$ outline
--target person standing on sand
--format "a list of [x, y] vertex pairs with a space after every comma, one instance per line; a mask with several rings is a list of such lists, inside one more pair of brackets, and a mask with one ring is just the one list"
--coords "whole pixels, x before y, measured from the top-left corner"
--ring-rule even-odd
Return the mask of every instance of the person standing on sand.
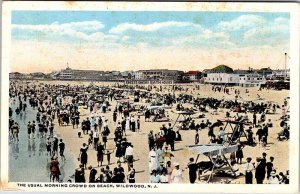
[[262, 127], [260, 126], [258, 126], [258, 130], [257, 130], [256, 134], [258, 137], [258, 143], [259, 145], [262, 141], [263, 133]]
[[60, 157], [64, 160], [66, 160], [64, 155], [65, 145], [65, 144], [62, 139], [60, 139], [59, 148]]
[[174, 146], [175, 142], [176, 134], [171, 127], [170, 127], [167, 132], [167, 137], [166, 135], [167, 143], [168, 144], [169, 144], [171, 148], [171, 151], [174, 151], [175, 150]]
[[257, 123], [257, 119], [256, 112], [254, 112], [253, 115], [253, 128], [256, 127]]
[[242, 160], [244, 156], [243, 154], [243, 150], [244, 146], [239, 143], [238, 144], [238, 150], [236, 152], [237, 163], [238, 163], [242, 164]]
[[88, 147], [85, 142], [84, 144], [83, 142], [83, 146], [80, 150], [79, 158], [78, 158], [85, 169], [87, 168], [86, 164], [87, 166], [88, 157], [87, 153]]
[[262, 158], [257, 158], [257, 161], [255, 169], [256, 170], [255, 173], [256, 183], [259, 184], [263, 184], [263, 182], [265, 178], [265, 169], [266, 167]]
[[125, 134], [127, 130], [128, 132], [131, 128], [130, 127], [130, 117], [126, 117], [125, 120], [126, 120], [125, 129]]
[[80, 116], [80, 114], [78, 110], [76, 110], [75, 115], [75, 120], [76, 128], [78, 128]]
[[146, 109], [145, 114], [145, 122], [149, 122], [150, 118], [150, 110]]
[[245, 171], [245, 184], [253, 184], [253, 175], [252, 171], [255, 169], [253, 164], [251, 162], [252, 158], [250, 157], [249, 157], [245, 160], [247, 160], [247, 162], [244, 167]]
[[97, 145], [99, 141], [99, 134], [97, 130], [95, 130], [95, 132], [93, 134], [93, 147], [96, 151], [97, 148]]
[[28, 135], [28, 139], [30, 139], [31, 133], [32, 131], [31, 130], [32, 126], [31, 128], [31, 122], [29, 120], [27, 127]]
[[266, 163], [267, 173], [267, 178], [270, 179], [268, 178], [272, 175], [270, 175], [272, 171], [273, 169], [274, 171], [274, 166], [273, 168], [274, 164], [273, 166], [274, 157], [271, 156], [270, 159], [270, 161]]
[[184, 170], [180, 169], [180, 166], [178, 162], [174, 162], [175, 169], [173, 169], [171, 177], [172, 183], [182, 183], [183, 181], [183, 171]]
[[130, 143], [129, 143], [125, 151], [125, 157], [127, 161], [128, 169], [129, 172], [130, 170], [130, 166], [133, 166], [133, 153], [134, 155], [133, 145]]
[[117, 161], [117, 167], [115, 167], [113, 171], [114, 173], [113, 181], [111, 182], [116, 183], [123, 183], [125, 182], [125, 178], [124, 169], [121, 165], [121, 162], [119, 161]]
[[156, 148], [152, 148], [148, 155], [149, 161], [149, 172], [153, 172], [152, 171], [157, 169], [158, 165], [158, 160], [157, 155], [155, 149]]
[[84, 183], [86, 182], [85, 177], [85, 172], [83, 164], [81, 164], [80, 163], [79, 168], [78, 167], [75, 171], [75, 183]]
[[86, 122], [85, 120], [87, 134], [89, 134], [89, 132], [91, 129], [91, 123], [89, 117], [87, 117]]
[[132, 165], [131, 167], [130, 165], [130, 171], [128, 173], [127, 178], [129, 183], [135, 183], [135, 170]]
[[89, 181], [89, 183], [96, 183], [96, 178], [97, 170], [95, 169], [91, 166], [90, 165], [88, 169], [90, 170]]
[[51, 177], [53, 182], [55, 181], [59, 182], [59, 176], [61, 175], [59, 167], [58, 157], [57, 156], [53, 156], [51, 159], [50, 166]]
[[136, 127], [138, 133], [140, 129], [140, 117], [139, 115], [136, 121]]
[[194, 184], [197, 178], [197, 175], [198, 167], [196, 163], [195, 165], [194, 158], [190, 158], [189, 161], [188, 165], [187, 163], [187, 168], [189, 168], [189, 179], [191, 184]]
[[117, 119], [117, 113], [116, 109], [113, 113], [113, 122], [116, 123]]
[[264, 137], [264, 143], [267, 144], [268, 140], [267, 142], [268, 136], [268, 126], [265, 124], [263, 124], [262, 132]]
[[97, 157], [98, 167], [101, 166], [102, 166], [104, 153], [104, 147], [101, 143], [100, 140], [97, 144], [97, 149], [96, 147], [97, 153]]
[[199, 135], [198, 130], [196, 130], [195, 139], [195, 144], [196, 146], [199, 142]]
[[148, 140], [149, 150], [152, 150], [154, 147], [155, 142], [153, 134], [153, 132], [151, 129], [150, 132], [148, 135]]

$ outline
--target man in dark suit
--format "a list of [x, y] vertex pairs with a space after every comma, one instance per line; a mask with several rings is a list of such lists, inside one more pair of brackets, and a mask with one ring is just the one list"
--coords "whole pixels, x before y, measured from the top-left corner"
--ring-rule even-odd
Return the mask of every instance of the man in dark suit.
[[172, 128], [169, 128], [167, 132], [167, 138], [166, 136], [167, 142], [167, 144], [169, 144], [171, 148], [171, 151], [174, 151], [174, 146], [176, 137], [176, 133], [174, 132]]
[[198, 166], [196, 163], [195, 165], [194, 158], [190, 158], [188, 165], [187, 163], [187, 168], [189, 168], [189, 179], [191, 184], [194, 184], [196, 179], [197, 179], [197, 176]]
[[264, 178], [265, 180], [266, 168], [266, 164], [263, 159], [259, 157], [258, 159], [257, 157], [257, 162], [256, 167], [255, 176], [257, 184], [263, 184]]

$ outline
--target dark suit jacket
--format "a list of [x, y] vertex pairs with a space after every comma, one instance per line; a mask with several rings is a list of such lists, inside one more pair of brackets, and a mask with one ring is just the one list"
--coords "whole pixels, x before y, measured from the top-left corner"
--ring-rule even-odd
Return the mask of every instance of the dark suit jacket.
[[255, 178], [260, 179], [264, 179], [265, 177], [266, 170], [266, 166], [264, 162], [260, 162], [256, 168], [255, 174]]

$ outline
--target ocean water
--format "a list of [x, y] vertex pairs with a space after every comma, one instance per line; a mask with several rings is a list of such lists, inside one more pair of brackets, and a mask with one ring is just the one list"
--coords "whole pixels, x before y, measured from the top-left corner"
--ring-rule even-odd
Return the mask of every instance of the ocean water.
[[[46, 146], [46, 138], [39, 137], [38, 130], [35, 133], [35, 138], [28, 138], [27, 127], [28, 121], [32, 121], [36, 119], [36, 113], [38, 112], [31, 107], [27, 101], [27, 108], [25, 112], [21, 115], [16, 115], [15, 110], [19, 104], [17, 99], [15, 104], [11, 104], [10, 106], [13, 110], [12, 119], [19, 123], [20, 127], [19, 138], [19, 142], [11, 140], [8, 136], [9, 150], [9, 182], [50, 182], [50, 156], [47, 155]], [[65, 153], [66, 161], [63, 161], [59, 156], [60, 170], [61, 172], [60, 181], [65, 182], [73, 175], [76, 167], [73, 159], [69, 156], [68, 152], [68, 148], [66, 145]], [[59, 134], [57, 138], [60, 138]], [[54, 131], [55, 134], [55, 128]]]

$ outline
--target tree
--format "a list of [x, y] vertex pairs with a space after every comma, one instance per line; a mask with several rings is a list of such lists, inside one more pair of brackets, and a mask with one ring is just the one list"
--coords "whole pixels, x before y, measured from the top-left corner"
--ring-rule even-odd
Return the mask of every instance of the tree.
[[216, 73], [233, 73], [234, 72], [233, 69], [225, 65], [220, 65], [216, 67], [212, 69], [211, 68], [211, 72]]

